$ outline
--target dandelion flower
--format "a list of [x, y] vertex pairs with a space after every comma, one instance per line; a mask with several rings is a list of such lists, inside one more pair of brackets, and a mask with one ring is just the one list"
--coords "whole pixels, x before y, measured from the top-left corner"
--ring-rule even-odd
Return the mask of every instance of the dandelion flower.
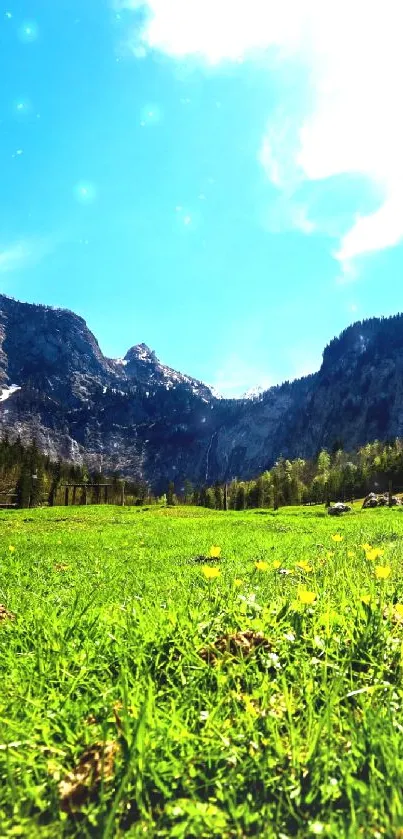
[[239, 578], [235, 578], [237, 579], [234, 579], [234, 586], [238, 587], [242, 585], [243, 584], [243, 580]]
[[9, 550], [10, 552], [14, 552], [15, 550], [15, 546], [11, 545], [9, 545]]
[[375, 568], [375, 575], [378, 579], [385, 580], [383, 579], [388, 579], [391, 573], [391, 568], [392, 567], [388, 566], [377, 565]]
[[356, 555], [354, 551], [349, 550], [347, 553], [348, 558], [355, 558]]
[[281, 566], [281, 562], [278, 560], [274, 560], [272, 564], [272, 568], [275, 570], [279, 569]]
[[398, 603], [394, 605], [394, 608], [396, 616], [400, 619], [403, 619], [403, 604], [399, 603]]
[[212, 580], [220, 576], [220, 571], [218, 568], [214, 567], [205, 566], [201, 569], [204, 576], [207, 580]]
[[221, 554], [221, 547], [217, 546], [211, 546], [209, 554], [210, 559], [211, 558], [216, 558], [216, 559], [220, 558]]
[[334, 542], [338, 543], [342, 541], [343, 541], [343, 536], [342, 536], [339, 534], [333, 534], [331, 537]]
[[369, 605], [371, 601], [371, 595], [369, 594], [362, 594], [361, 596], [361, 600], [365, 605]]
[[261, 561], [257, 561], [255, 564], [256, 569], [260, 571], [266, 571], [269, 567], [269, 563], [263, 560], [259, 560]]
[[295, 562], [296, 567], [297, 567], [308, 573], [312, 571], [312, 566], [310, 566], [308, 562], [305, 561]]
[[366, 552], [366, 556], [367, 560], [371, 561], [375, 561], [375, 560], [384, 556], [385, 551], [382, 549], [376, 548], [374, 548]]
[[317, 598], [317, 594], [314, 592], [306, 590], [300, 590], [298, 594], [299, 600], [302, 604], [307, 605], [312, 605], [315, 601]]
[[364, 551], [367, 552], [372, 550], [372, 546], [368, 543], [364, 543], [366, 544], [362, 544], [361, 546]]

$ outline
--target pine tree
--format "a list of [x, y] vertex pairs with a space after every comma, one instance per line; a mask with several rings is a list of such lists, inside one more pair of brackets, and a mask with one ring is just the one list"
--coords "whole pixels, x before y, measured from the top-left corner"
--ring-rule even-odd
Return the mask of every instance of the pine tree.
[[256, 502], [257, 508], [263, 508], [264, 506], [264, 483], [263, 478], [264, 477], [260, 476], [257, 481], [256, 484], [256, 491], [257, 489], [256, 497]]
[[241, 483], [238, 488], [236, 497], [235, 502], [235, 508], [238, 510], [245, 510], [246, 506], [246, 495], [245, 486]]
[[184, 487], [184, 503], [188, 505], [192, 504], [193, 500], [194, 490], [193, 485], [189, 480], [185, 480]]
[[27, 508], [30, 506], [32, 478], [31, 477], [31, 470], [28, 463], [24, 463], [22, 467], [16, 489], [17, 493], [17, 505], [21, 508]]
[[167, 506], [174, 506], [176, 502], [174, 481], [170, 481], [168, 486], [167, 497]]
[[220, 510], [222, 510], [224, 505], [224, 499], [223, 490], [219, 483], [217, 482], [214, 489], [215, 503], [215, 509]]
[[206, 491], [206, 502], [205, 506], [210, 509], [215, 509], [216, 507], [216, 502], [214, 490], [210, 488], [209, 487]]

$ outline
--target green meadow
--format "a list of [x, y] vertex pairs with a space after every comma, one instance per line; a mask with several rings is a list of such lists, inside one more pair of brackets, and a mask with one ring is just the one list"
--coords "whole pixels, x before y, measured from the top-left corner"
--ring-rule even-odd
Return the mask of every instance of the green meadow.
[[199, 508], [126, 508], [106, 507], [35, 509], [0, 514], [0, 835], [6, 837], [254, 837], [403, 837], [403, 712], [402, 663], [403, 645], [403, 509], [360, 510], [358, 506], [341, 520], [328, 517], [323, 508], [287, 508], [279, 511], [215, 512]]

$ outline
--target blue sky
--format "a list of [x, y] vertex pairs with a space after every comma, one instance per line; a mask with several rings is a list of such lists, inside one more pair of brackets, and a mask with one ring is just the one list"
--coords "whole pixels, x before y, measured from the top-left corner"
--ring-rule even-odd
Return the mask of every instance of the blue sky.
[[346, 0], [284, 0], [280, 7], [270, 0], [154, 0], [35, 0], [7, 0], [0, 5], [0, 156], [2, 160], [0, 202], [0, 287], [3, 292], [22, 300], [69, 308], [84, 316], [107, 356], [120, 357], [135, 343], [147, 342], [165, 363], [212, 384], [227, 395], [237, 395], [255, 385], [267, 386], [317, 369], [324, 345], [352, 321], [374, 315], [391, 314], [402, 309], [403, 221], [403, 127], [400, 115], [400, 81], [403, 70], [400, 41], [402, 11], [395, 0], [370, 5], [357, 0], [352, 11]]

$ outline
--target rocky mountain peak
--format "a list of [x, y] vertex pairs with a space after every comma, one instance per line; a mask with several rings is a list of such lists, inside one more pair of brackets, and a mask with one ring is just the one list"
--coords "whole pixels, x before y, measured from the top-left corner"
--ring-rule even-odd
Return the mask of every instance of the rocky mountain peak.
[[124, 361], [129, 362], [133, 361], [156, 364], [160, 363], [156, 355], [155, 351], [151, 350], [145, 343], [140, 343], [130, 348], [124, 357]]

